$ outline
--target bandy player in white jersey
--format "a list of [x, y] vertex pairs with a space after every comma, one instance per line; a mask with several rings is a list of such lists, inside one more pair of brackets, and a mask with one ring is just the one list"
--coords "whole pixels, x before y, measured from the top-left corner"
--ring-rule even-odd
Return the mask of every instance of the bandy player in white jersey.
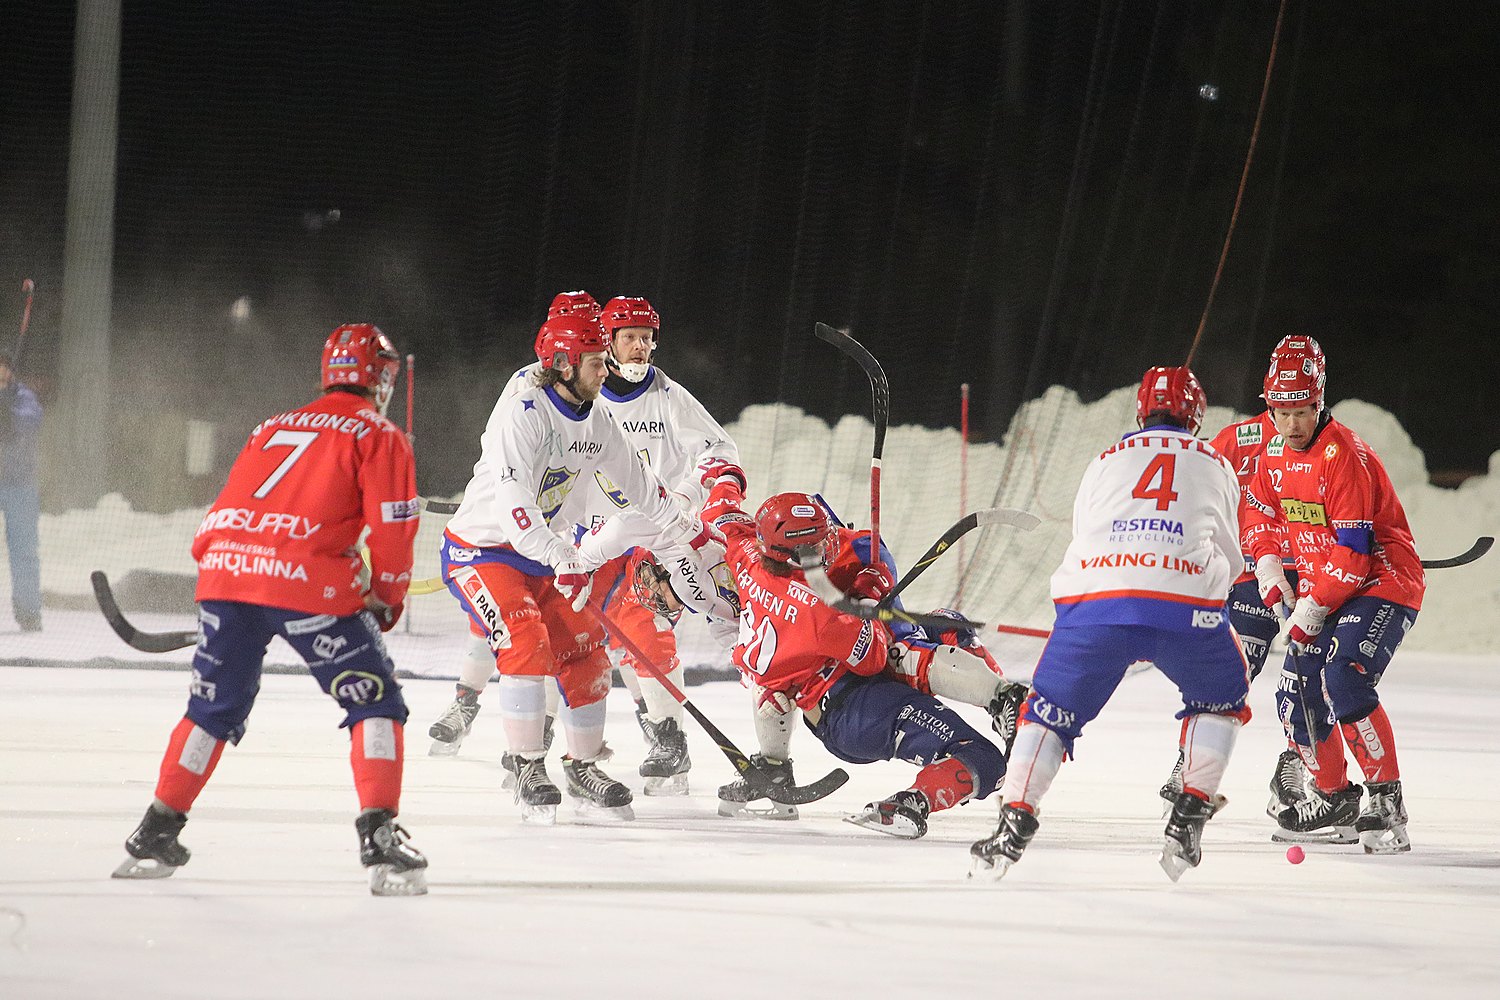
[[592, 405], [604, 383], [609, 337], [595, 317], [576, 313], [547, 320], [539, 332], [535, 351], [545, 363], [529, 388], [499, 399], [481, 438], [482, 452], [462, 503], [444, 533], [442, 575], [470, 617], [473, 631], [486, 637], [499, 672], [503, 719], [510, 751], [516, 758], [518, 791], [527, 819], [552, 822], [560, 796], [544, 767], [545, 680], [555, 676], [565, 701], [560, 715], [569, 748], [564, 761], [569, 790], [582, 806], [621, 819], [632, 818], [630, 790], [598, 769], [597, 762], [606, 756], [603, 734], [610, 669], [601, 626], [582, 610], [591, 590], [594, 568], [576, 549], [579, 526], [632, 507], [651, 521], [665, 542], [694, 548], [707, 536], [697, 518], [684, 513], [625, 438], [612, 415]]
[[1161, 864], [1173, 881], [1201, 860], [1201, 835], [1240, 726], [1248, 719], [1249, 667], [1224, 610], [1230, 585], [1242, 566], [1237, 519], [1240, 489], [1232, 468], [1218, 452], [1194, 437], [1205, 411], [1205, 394], [1191, 370], [1185, 367], [1149, 369], [1137, 394], [1138, 427], [1092, 461], [1084, 475], [1075, 501], [1072, 541], [1050, 583], [1057, 620], [1034, 674], [1032, 693], [1025, 703], [1001, 794], [1000, 824], [994, 835], [971, 846], [972, 873], [1002, 876], [1019, 858], [1038, 828], [1037, 808], [1084, 726], [1098, 715], [1133, 662], [1149, 661], [1178, 686], [1183, 698], [1184, 783], [1167, 824]]
[[[601, 311], [588, 292], [563, 292], [555, 298], [549, 315], [596, 312], [610, 337], [609, 371], [597, 404], [611, 413], [634, 448], [689, 509], [696, 513], [706, 495], [702, 480], [733, 473], [743, 481], [737, 448], [722, 427], [690, 392], [651, 363], [659, 336], [660, 316], [644, 297], [615, 297]], [[624, 659], [636, 669], [621, 671], [637, 702], [637, 714], [651, 747], [640, 768], [647, 794], [687, 794], [686, 774], [690, 767], [681, 706], [654, 677], [625, 654]], [[612, 559], [596, 574], [595, 583], [614, 621], [680, 687], [682, 682], [671, 618], [655, 614], [637, 599], [630, 578], [639, 568], [639, 556]], [[455, 700], [430, 730], [435, 755], [453, 754], [471, 727], [478, 710], [478, 694], [494, 671], [486, 648], [472, 649], [462, 668]], [[630, 540], [625, 547], [654, 545], [659, 528], [636, 510], [628, 509], [616, 513], [617, 526]], [[510, 379], [502, 397], [514, 395], [530, 384], [541, 362], [519, 369]], [[549, 689], [548, 733], [556, 710], [555, 689]], [[584, 527], [597, 531], [602, 518]], [[503, 763], [511, 771], [514, 762], [508, 757]]]

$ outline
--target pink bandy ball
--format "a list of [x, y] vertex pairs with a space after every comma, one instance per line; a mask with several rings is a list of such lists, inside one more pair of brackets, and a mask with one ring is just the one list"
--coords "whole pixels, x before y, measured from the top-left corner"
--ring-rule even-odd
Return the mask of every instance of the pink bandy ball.
[[1305, 853], [1303, 847], [1295, 845], [1287, 849], [1286, 857], [1289, 862], [1294, 865], [1302, 863], [1305, 858]]

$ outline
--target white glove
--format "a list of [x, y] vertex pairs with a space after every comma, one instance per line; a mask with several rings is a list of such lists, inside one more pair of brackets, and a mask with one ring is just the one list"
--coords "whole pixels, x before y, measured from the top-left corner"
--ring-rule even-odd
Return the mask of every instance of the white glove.
[[1314, 638], [1320, 634], [1330, 609], [1317, 603], [1310, 597], [1302, 597], [1297, 601], [1289, 619], [1288, 643], [1299, 653], [1305, 652]]
[[783, 691], [767, 689], [761, 689], [756, 708], [758, 716], [767, 719], [778, 718], [787, 714], [797, 707], [795, 700], [791, 694]]
[[1260, 556], [1255, 565], [1255, 574], [1261, 599], [1266, 606], [1276, 611], [1279, 617], [1283, 617], [1291, 610], [1295, 596], [1284, 571], [1281, 558], [1277, 555], [1268, 555]]
[[554, 563], [554, 587], [570, 602], [573, 612], [581, 612], [590, 595], [592, 583], [592, 570], [574, 549], [572, 554]]

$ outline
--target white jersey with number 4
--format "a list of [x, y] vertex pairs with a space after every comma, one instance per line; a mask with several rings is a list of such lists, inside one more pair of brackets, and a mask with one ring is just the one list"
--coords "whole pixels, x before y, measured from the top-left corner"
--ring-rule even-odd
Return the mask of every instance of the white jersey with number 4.
[[1133, 432], [1095, 458], [1083, 475], [1074, 506], [1073, 535], [1062, 564], [1050, 579], [1058, 627], [1137, 624], [1170, 629], [1217, 628], [1224, 619], [1224, 606], [1231, 583], [1242, 567], [1237, 518], [1240, 489], [1232, 468], [1218, 452], [1181, 429], [1160, 426]]
[[481, 436], [481, 455], [458, 511], [450, 521], [446, 533], [471, 548], [508, 545], [527, 560], [552, 567], [575, 552], [576, 528], [631, 508], [650, 520], [668, 539], [683, 543], [699, 534], [697, 522], [681, 511], [658, 476], [650, 470], [625, 438], [611, 414], [593, 404], [580, 413], [560, 397], [554, 388], [531, 387], [501, 395]]

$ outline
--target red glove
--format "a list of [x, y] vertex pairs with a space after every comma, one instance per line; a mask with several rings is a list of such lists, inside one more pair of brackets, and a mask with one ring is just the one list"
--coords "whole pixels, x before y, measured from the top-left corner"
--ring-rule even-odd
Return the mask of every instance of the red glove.
[[399, 620], [404, 609], [404, 601], [394, 606], [387, 605], [367, 593], [365, 601], [366, 607], [375, 616], [381, 632], [389, 632]]
[[724, 459], [718, 458], [708, 458], [699, 463], [697, 469], [700, 475], [700, 480], [705, 487], [712, 488], [720, 477], [728, 476], [736, 480], [742, 492], [747, 488], [747, 481], [744, 471], [738, 466]]
[[875, 563], [865, 567], [856, 574], [847, 592], [851, 598], [858, 600], [866, 600], [877, 603], [894, 589], [895, 581], [882, 563]]

